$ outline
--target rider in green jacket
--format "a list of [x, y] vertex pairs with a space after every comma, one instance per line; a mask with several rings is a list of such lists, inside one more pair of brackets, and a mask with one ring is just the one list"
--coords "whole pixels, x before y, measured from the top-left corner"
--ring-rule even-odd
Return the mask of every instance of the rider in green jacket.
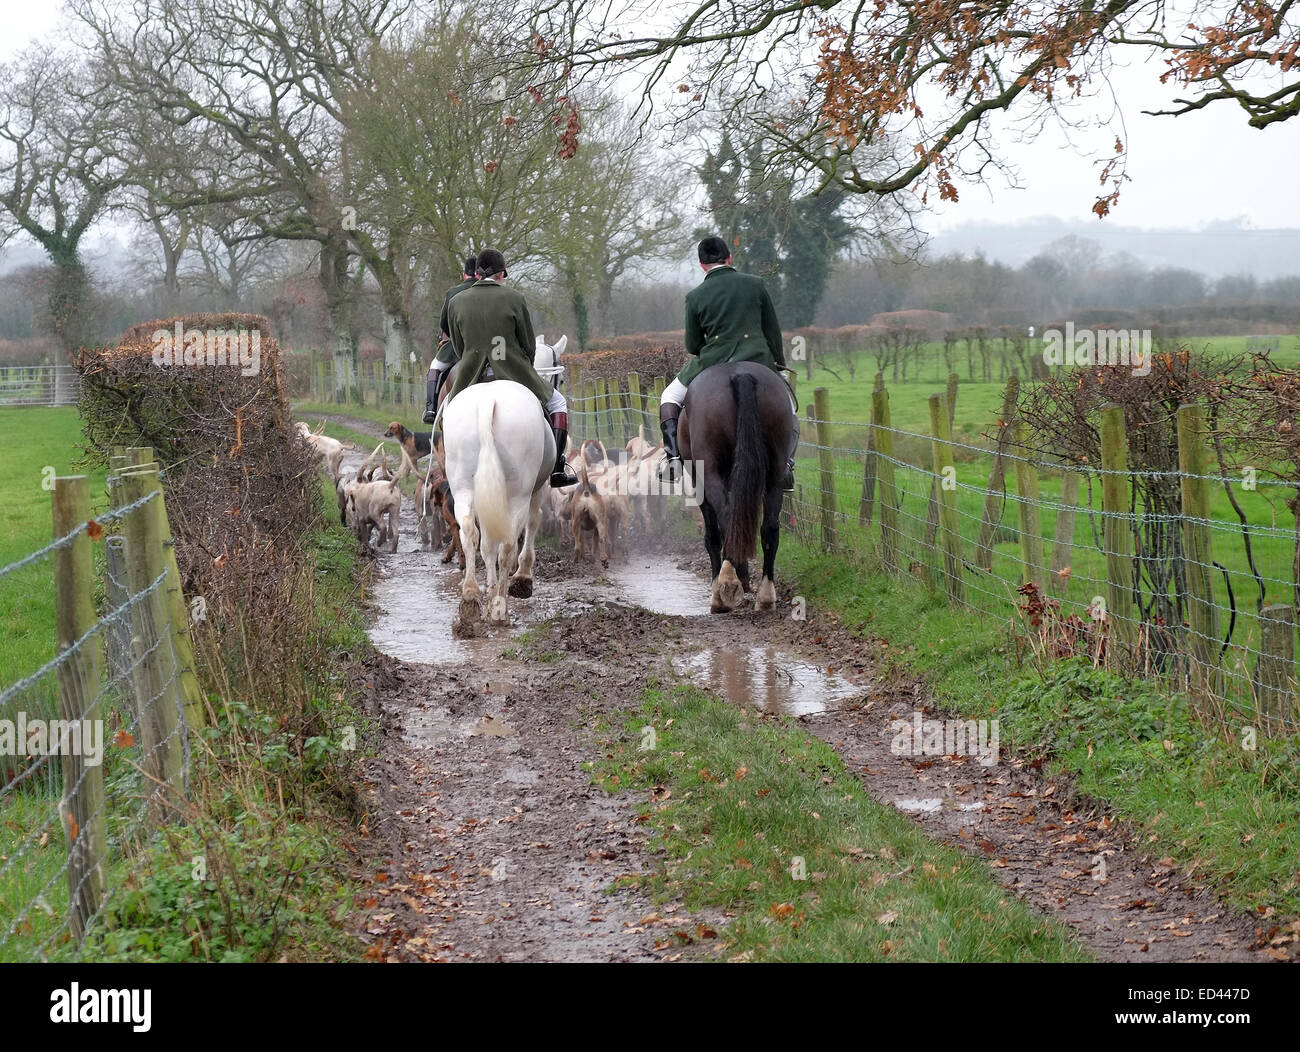
[[564, 457], [567, 440], [567, 402], [561, 390], [538, 375], [532, 363], [537, 341], [526, 301], [521, 293], [501, 283], [507, 275], [504, 257], [499, 251], [489, 248], [480, 252], [476, 262], [477, 281], [450, 299], [447, 312], [448, 332], [459, 362], [456, 379], [447, 397], [449, 401], [491, 372], [493, 379], [514, 381], [528, 388], [541, 402], [555, 436], [557, 455], [549, 483], [557, 489], [578, 484], [578, 478]]
[[448, 308], [453, 297], [475, 284], [476, 257], [471, 256], [464, 260], [461, 282], [446, 292], [440, 318], [437, 354], [429, 368], [426, 380], [426, 407], [422, 417], [423, 422], [431, 424], [435, 421], [438, 393], [449, 371], [457, 360], [448, 330]]
[[[682, 476], [677, 430], [678, 418], [690, 383], [705, 367], [726, 362], [755, 361], [779, 370], [786, 368], [780, 327], [770, 295], [759, 277], [735, 271], [730, 250], [724, 240], [715, 236], [700, 241], [697, 254], [706, 278], [686, 295], [685, 307], [685, 347], [691, 358], [664, 391], [660, 406], [661, 425], [666, 457], [658, 472], [662, 482], [674, 482]], [[781, 487], [788, 492], [794, 490], [793, 469], [799, 439], [797, 414], [787, 458], [787, 470]], [[791, 396], [792, 415], [796, 409]]]

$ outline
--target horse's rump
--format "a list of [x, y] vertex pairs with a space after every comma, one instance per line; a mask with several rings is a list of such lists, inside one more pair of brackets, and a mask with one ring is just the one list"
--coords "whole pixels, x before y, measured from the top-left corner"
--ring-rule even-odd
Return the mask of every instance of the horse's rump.
[[756, 362], [724, 363], [705, 369], [689, 386], [679, 433], [682, 458], [699, 462], [703, 469], [703, 496], [709, 501], [711, 489], [723, 492], [723, 506], [714, 508], [725, 521], [723, 548], [727, 558], [741, 564], [753, 555], [764, 496], [780, 479], [791, 434], [790, 402], [787, 385], [775, 371]]

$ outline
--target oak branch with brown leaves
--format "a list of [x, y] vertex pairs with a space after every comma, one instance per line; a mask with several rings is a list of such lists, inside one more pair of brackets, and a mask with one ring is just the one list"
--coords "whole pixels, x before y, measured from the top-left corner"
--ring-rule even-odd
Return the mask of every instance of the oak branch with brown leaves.
[[[718, 107], [734, 114], [782, 97], [772, 128], [784, 137], [788, 158], [798, 159], [851, 191], [884, 195], [910, 188], [955, 200], [959, 173], [971, 178], [998, 160], [992, 119], [1004, 112], [1028, 136], [1049, 113], [1071, 124], [1070, 101], [1106, 88], [1113, 63], [1121, 53], [1150, 60], [1152, 80], [1181, 90], [1174, 103], [1152, 113], [1177, 116], [1220, 102], [1237, 102], [1251, 126], [1264, 129], [1300, 112], [1300, 23], [1289, 0], [1279, 3], [1250, 0], [1131, 0], [1051, 2], [996, 0], [701, 0], [673, 7], [644, 0], [557, 0], [535, 16], [536, 40], [568, 70], [635, 67], [642, 71], [645, 102], [667, 88], [668, 107]], [[1125, 143], [1119, 134], [1098, 160], [1100, 189], [1093, 211], [1104, 217], [1116, 202], [1124, 178]], [[865, 170], [858, 160], [861, 143], [894, 142], [888, 165], [877, 150]], [[644, 36], [624, 27], [643, 25], [670, 28]]]

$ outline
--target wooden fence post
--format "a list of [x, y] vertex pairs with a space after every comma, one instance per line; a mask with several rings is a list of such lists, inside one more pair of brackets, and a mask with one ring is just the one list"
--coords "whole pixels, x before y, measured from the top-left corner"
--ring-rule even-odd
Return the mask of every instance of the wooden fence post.
[[1002, 511], [1005, 503], [1006, 487], [1005, 474], [1007, 449], [1014, 435], [1014, 428], [1020, 381], [1018, 375], [1012, 374], [1006, 383], [993, 454], [993, 461], [988, 482], [975, 553], [975, 563], [981, 570], [991, 571], [996, 527], [1001, 523]]
[[887, 391], [882, 381], [873, 392], [871, 416], [876, 449], [879, 455], [877, 473], [878, 480], [882, 549], [882, 563], [887, 570], [898, 571], [899, 565], [898, 504], [895, 481], [895, 466], [893, 460], [893, 437]]
[[814, 390], [814, 403], [820, 472], [822, 542], [827, 551], [832, 551], [836, 548], [834, 456], [831, 446], [832, 440], [829, 414], [828, 391], [825, 387]]
[[[1026, 457], [1022, 456], [1014, 460], [1017, 492], [1019, 500], [1019, 522], [1022, 563], [1022, 584], [1033, 583], [1038, 586], [1040, 593], [1045, 593], [1043, 546], [1037, 470], [1035, 465]], [[1023, 446], [1023, 425], [1016, 423], [1017, 444]]]
[[[101, 634], [90, 635], [75, 653], [67, 654], [70, 647], [93, 629], [97, 621], [94, 605], [92, 540], [85, 530], [70, 544], [56, 550], [53, 556], [57, 653], [67, 658], [57, 668], [62, 719], [80, 727], [81, 749], [60, 749], [65, 797], [59, 806], [68, 849], [69, 928], [79, 941], [93, 917], [98, 913], [106, 893], [106, 878], [103, 868], [106, 845], [103, 767], [87, 763], [85, 744], [88, 727], [103, 728], [100, 688], [105, 664], [104, 641]], [[87, 475], [55, 477], [52, 493], [53, 537], [64, 537], [91, 519]]]
[[648, 414], [646, 405], [642, 396], [639, 372], [630, 372], [627, 377], [629, 397], [629, 427], [632, 435], [640, 435]]
[[1137, 627], [1133, 617], [1133, 589], [1132, 534], [1129, 527], [1131, 487], [1128, 471], [1128, 453], [1125, 421], [1122, 406], [1108, 405], [1101, 411], [1103, 526], [1103, 540], [1107, 569], [1106, 592], [1104, 597], [1107, 628], [1107, 667], [1122, 670], [1132, 667], [1136, 657]]
[[1220, 677], [1217, 657], [1218, 641], [1218, 619], [1213, 596], [1213, 563], [1211, 533], [1209, 524], [1209, 482], [1207, 475], [1206, 433], [1200, 405], [1182, 404], [1176, 414], [1178, 436], [1183, 544], [1182, 558], [1188, 595], [1188, 627], [1192, 682], [1205, 690], [1216, 694]]
[[[925, 524], [923, 545], [927, 552], [934, 552], [939, 522], [940, 493], [938, 475], [941, 467], [932, 458], [931, 465], [932, 473], [931, 484]], [[948, 377], [946, 396], [948, 400], [948, 430], [950, 435], [955, 412], [955, 405], [958, 392], [959, 379], [956, 373], [950, 373]]]
[[595, 380], [588, 378], [582, 384], [580, 400], [584, 423], [582, 434], [582, 439], [594, 438], [594, 426]]
[[[165, 584], [134, 606], [132, 644], [144, 770], [150, 778], [179, 789], [181, 783], [183, 744], [180, 739], [179, 718], [181, 699], [177, 669], [171, 649], [167, 622], [169, 615], [163, 590]], [[152, 513], [151, 503], [126, 515], [121, 527], [126, 541], [128, 583], [133, 597], [141, 595], [164, 573], [165, 560], [158, 515]], [[130, 467], [116, 477], [117, 507], [125, 507], [159, 487], [156, 465], [150, 464]], [[150, 811], [155, 821], [163, 819], [166, 805], [160, 785], [149, 790]]]
[[179, 689], [186, 716], [188, 729], [195, 730], [204, 726], [206, 719], [203, 693], [195, 669], [194, 649], [190, 629], [190, 613], [184, 597], [175, 550], [175, 544], [166, 509], [160, 478], [157, 482], [159, 496], [142, 510], [156, 516], [158, 521], [157, 527], [161, 535], [167, 579], [164, 587], [177, 670]]
[[860, 526], [869, 527], [873, 516], [873, 508], [878, 465], [878, 455], [876, 447], [876, 428], [874, 392], [883, 388], [884, 384], [883, 373], [877, 372], [874, 379], [873, 397], [866, 453], [864, 459], [863, 479], [860, 500], [858, 521]]
[[1052, 575], [1049, 579], [1049, 590], [1056, 596], [1064, 594], [1068, 584], [1068, 576], [1061, 572], [1070, 566], [1080, 481], [1080, 472], [1067, 467], [1063, 471], [1061, 500], [1057, 516], [1051, 564]]
[[932, 460], [936, 468], [939, 518], [943, 531], [942, 545], [944, 554], [945, 585], [950, 600], [956, 603], [964, 603], [963, 568], [960, 545], [959, 523], [955, 489], [948, 487], [949, 475], [955, 476], [951, 439], [951, 415], [945, 394], [935, 393], [929, 397], [929, 406], [932, 441]]
[[1294, 648], [1295, 612], [1291, 605], [1275, 604], [1264, 607], [1259, 614], [1261, 633], [1259, 658], [1256, 671], [1255, 689], [1258, 722], [1266, 738], [1285, 735], [1294, 716], [1295, 658]]
[[597, 380], [596, 395], [597, 429], [601, 440], [608, 445], [614, 445], [614, 436], [610, 427], [610, 395], [613, 382], [607, 378], [601, 378]]
[[625, 426], [626, 422], [625, 403], [621, 380], [617, 378], [611, 378], [608, 382], [608, 389], [609, 409], [608, 413], [609, 427], [612, 442], [622, 447], [627, 441]]

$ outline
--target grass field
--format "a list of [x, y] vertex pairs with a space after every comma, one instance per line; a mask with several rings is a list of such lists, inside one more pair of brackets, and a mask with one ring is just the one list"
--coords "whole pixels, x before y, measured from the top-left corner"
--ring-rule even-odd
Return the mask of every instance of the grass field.
[[[0, 408], [0, 447], [7, 451], [0, 459], [0, 505], [6, 512], [0, 519], [0, 568], [23, 557], [52, 541], [51, 491], [43, 483], [52, 476], [83, 473], [75, 465], [82, 455], [80, 421], [76, 408]], [[54, 656], [53, 624], [54, 618], [52, 561], [47, 557], [27, 568], [0, 576], [0, 669], [5, 670], [4, 680], [14, 679], [39, 667]], [[90, 472], [92, 510], [108, 507], [103, 469]]]

